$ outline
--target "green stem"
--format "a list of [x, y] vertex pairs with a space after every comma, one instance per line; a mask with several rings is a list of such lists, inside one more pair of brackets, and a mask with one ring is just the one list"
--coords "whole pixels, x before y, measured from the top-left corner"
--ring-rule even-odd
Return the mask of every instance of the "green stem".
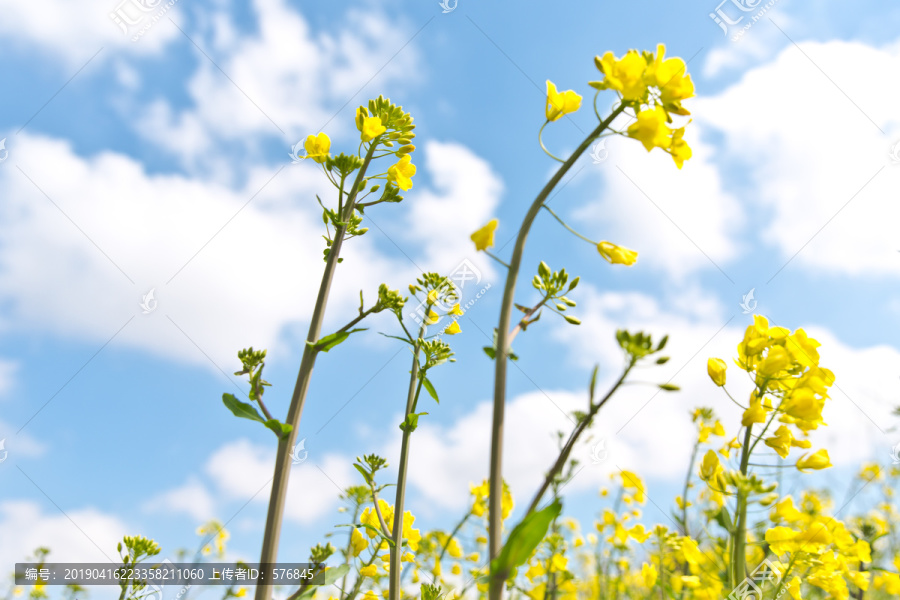
[[543, 205], [543, 208], [549, 212], [559, 223], [569, 231], [581, 239], [591, 244], [596, 247], [597, 243], [576, 231], [572, 228], [566, 223], [551, 209], [547, 205]]
[[440, 563], [446, 553], [450, 543], [472, 514], [471, 509], [454, 528], [444, 544], [438, 557], [437, 562]]
[[[740, 583], [746, 575], [746, 550], [747, 492], [738, 488], [737, 493], [736, 518], [734, 540], [732, 551], [732, 590]], [[750, 452], [750, 442], [752, 438], [752, 423], [746, 430], [744, 438], [740, 469], [743, 476], [747, 474]]]
[[526, 313], [524, 315], [515, 328], [510, 332], [509, 339], [510, 346], [515, 337], [522, 329], [523, 322], [527, 324], [528, 319], [551, 299], [548, 295]]
[[[492, 425], [490, 469], [489, 516], [489, 557], [492, 561], [501, 551], [502, 520], [501, 502], [502, 498], [502, 453], [507, 367], [509, 347], [508, 336], [513, 308], [516, 283], [528, 233], [541, 207], [555, 187], [597, 136], [603, 132], [625, 107], [620, 106], [592, 132], [585, 139], [545, 186], [530, 207], [519, 231], [509, 265], [504, 292], [497, 335], [497, 350], [495, 356], [495, 374]], [[489, 600], [501, 600], [504, 581], [491, 577]], [[259, 598], [256, 600], [268, 600], [268, 598]]]
[[620, 387], [636, 363], [633, 358], [618, 380], [600, 402], [591, 405], [591, 409], [587, 416], [581, 420], [571, 434], [550, 471], [546, 476], [542, 484], [522, 518], [524, 519], [536, 509], [543, 495], [564, 467], [573, 448], [578, 439], [584, 431], [591, 423], [595, 415]]
[[[286, 421], [292, 428], [287, 437], [279, 441], [275, 467], [260, 560], [262, 564], [276, 563], [278, 547], [290, 473], [291, 461], [290, 450], [293, 446], [299, 430], [300, 421], [316, 357], [318, 351], [313, 347], [319, 338], [329, 294], [346, 229], [340, 226], [335, 233], [334, 241], [328, 255], [302, 356], [301, 362]], [[346, 202], [345, 212], [352, 211], [359, 186], [371, 161], [376, 144], [370, 146]], [[257, 585], [254, 600], [270, 600], [273, 592], [271, 585]]]
[[[358, 593], [365, 578], [358, 575], [353, 588], [350, 592], [343, 600], [354, 600], [354, 599]], [[370, 566], [374, 561], [378, 555], [377, 549], [375, 549], [369, 559], [362, 567]]]
[[561, 163], [565, 162], [551, 153], [545, 146], [542, 140], [542, 133], [544, 129], [550, 122], [548, 119], [542, 126], [539, 131], [539, 142], [541, 147], [548, 156], [557, 161]]
[[[392, 538], [394, 543], [390, 550], [389, 600], [399, 600], [400, 596], [401, 576], [401, 563], [403, 516], [409, 453], [409, 446], [411, 430], [404, 428], [402, 437], [394, 511]], [[419, 377], [419, 356], [421, 349], [420, 341], [426, 330], [424, 320], [419, 331], [419, 337], [415, 343], [409, 383], [407, 402], [404, 417], [404, 423], [407, 417], [415, 411], [417, 400], [424, 380]]]

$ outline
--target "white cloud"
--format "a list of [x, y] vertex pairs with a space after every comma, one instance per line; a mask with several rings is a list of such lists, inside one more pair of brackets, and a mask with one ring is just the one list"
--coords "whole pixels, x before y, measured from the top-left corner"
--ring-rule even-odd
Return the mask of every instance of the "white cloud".
[[[702, 75], [707, 78], [713, 78], [727, 71], [743, 71], [752, 65], [769, 59], [783, 47], [790, 42], [780, 30], [791, 30], [794, 22], [784, 11], [777, 10], [768, 13], [762, 20], [758, 21], [736, 41], [731, 41], [734, 31], [727, 37], [725, 42], [709, 51], [702, 68]], [[751, 12], [749, 17], [745, 16], [741, 26], [747, 23], [757, 12]], [[777, 19], [778, 28], [769, 21], [769, 17]], [[734, 11], [730, 6], [726, 5], [728, 12]], [[731, 17], [736, 19], [739, 15], [735, 12]], [[730, 29], [737, 30], [739, 26], [732, 26]]]
[[[16, 433], [20, 426], [14, 426], [6, 421], [0, 420], [0, 442], [3, 442], [0, 452], [0, 458], [10, 464], [19, 458], [29, 458], [42, 456], [46, 453], [48, 448], [46, 443], [39, 441], [27, 433]], [[8, 454], [4, 456], [4, 449]]]
[[[102, 60], [105, 56], [120, 54], [124, 52], [140, 55], [158, 54], [167, 44], [181, 35], [165, 16], [157, 22], [136, 42], [131, 39], [140, 26], [131, 27], [126, 35], [110, 15], [122, 7], [129, 19], [134, 20], [147, 14], [154, 16], [165, 3], [158, 0], [145, 0], [144, 5], [158, 9], [145, 14], [136, 9], [133, 0], [105, 0], [90, 7], [62, 0], [51, 0], [39, 3], [5, 3], [4, 8], [4, 17], [0, 22], [0, 31], [9, 42], [14, 42], [24, 47], [37, 47], [51, 54], [68, 68], [79, 68], [102, 47], [103, 51], [97, 58]], [[168, 14], [178, 16], [178, 5]], [[143, 19], [142, 24], [150, 23], [150, 19]]]
[[[50, 548], [49, 561], [82, 563], [97, 562], [118, 562], [116, 546], [123, 536], [130, 533], [125, 524], [117, 518], [91, 508], [67, 510], [65, 516], [54, 509], [52, 513], [44, 513], [36, 502], [17, 500], [0, 503], [0, 538], [11, 543], [0, 544], [0, 565], [12, 565], [16, 562], [23, 562], [37, 548], [42, 546]], [[92, 596], [103, 598], [108, 597], [102, 592], [94, 594], [92, 589]]]
[[[227, 372], [237, 349], [251, 345], [274, 346], [282, 327], [309, 314], [322, 270], [321, 253], [321, 220], [310, 201], [321, 178], [306, 165], [295, 165], [263, 187], [276, 170], [252, 170], [246, 188], [234, 191], [217, 184], [173, 175], [149, 175], [131, 159], [108, 152], [82, 160], [65, 142], [22, 134], [14, 160], [28, 178], [9, 168], [0, 173], [0, 188], [9, 200], [0, 211], [4, 251], [0, 255], [4, 298], [13, 302], [6, 326], [47, 328], [59, 335], [84, 337], [103, 344], [134, 315], [134, 319], [118, 334], [116, 343], [145, 348], [160, 354], [210, 366], [204, 353]], [[391, 272], [385, 259], [373, 250], [370, 239], [364, 238], [347, 243], [344, 262], [335, 283], [332, 308], [339, 313], [345, 299], [353, 305], [359, 289], [376, 290], [380, 274]], [[142, 314], [140, 301], [152, 287], [158, 304], [154, 313]]]
[[[741, 412], [707, 379], [706, 362], [709, 357], [721, 357], [729, 364], [728, 389], [737, 400], [748, 398], [751, 384], [731, 362], [750, 316], [720, 308], [689, 316], [643, 294], [599, 293], [578, 288], [581, 298], [588, 297], [579, 303], [580, 315], [584, 315], [582, 326], [559, 329], [559, 339], [572, 350], [572, 357], [584, 364], [618, 365], [621, 353], [613, 337], [616, 328], [651, 331], [657, 339], [664, 334], [670, 335], [664, 354], [673, 357], [666, 365], [654, 367], [643, 374], [641, 380], [664, 382], [670, 378], [684, 390], [676, 395], [655, 392], [651, 387], [624, 389], [616, 405], [629, 407], [621, 412], [612, 407], [602, 418], [615, 429], [624, 428], [613, 440], [639, 452], [645, 462], [641, 467], [662, 477], [667, 473], [683, 474], [684, 463], [677, 450], [688, 447], [692, 428], [686, 412], [696, 406], [711, 406], [719, 413], [730, 434], [735, 435]], [[814, 446], [827, 448], [836, 466], [854, 466], [867, 459], [887, 457], [894, 440], [885, 433], [893, 423], [890, 412], [900, 394], [900, 383], [895, 376], [900, 350], [885, 345], [862, 348], [850, 347], [821, 325], [798, 323], [780, 323], [772, 319], [771, 323], [794, 329], [801, 327], [822, 344], [820, 364], [835, 372], [836, 382], [823, 414], [828, 425], [810, 434]], [[658, 435], [666, 438], [669, 451], [656, 447]], [[720, 329], [735, 314], [727, 327]], [[614, 375], [606, 368], [607, 377]]]
[[6, 360], [0, 360], [0, 399], [6, 397], [16, 382], [16, 374], [19, 368], [19, 363], [17, 362]]
[[[292, 467], [285, 509], [285, 518], [303, 524], [313, 523], [336, 507], [341, 490], [354, 482], [354, 472], [351, 458], [327, 453], [320, 458], [310, 455], [306, 461]], [[271, 449], [253, 444], [243, 439], [220, 447], [208, 460], [206, 470], [220, 492], [233, 499], [265, 506], [269, 500], [275, 456]]]
[[183, 485], [157, 495], [150, 499], [142, 506], [143, 510], [153, 513], [164, 512], [168, 514], [178, 513], [187, 515], [199, 522], [205, 522], [215, 517], [215, 501], [207, 489], [199, 480], [192, 478]]
[[[235, 23], [221, 12], [209, 18], [213, 45], [208, 51], [215, 64], [200, 55], [197, 69], [186, 86], [194, 106], [182, 110], [161, 99], [134, 109], [142, 115], [136, 122], [138, 132], [152, 142], [181, 157], [185, 165], [193, 168], [198, 162], [209, 163], [218, 144], [250, 140], [261, 134], [281, 136], [290, 145], [328, 124], [327, 131], [333, 138], [352, 129], [353, 104], [333, 122], [334, 111], [350, 100], [363, 103], [368, 97], [356, 98], [357, 93], [368, 94], [361, 87], [377, 74], [376, 84], [383, 90], [388, 83], [410, 81], [410, 74], [419, 72], [417, 49], [411, 44], [397, 54], [398, 47], [413, 34], [407, 27], [390, 22], [380, 12], [346, 11], [341, 29], [333, 32], [315, 31], [303, 16], [282, 0], [255, 0], [252, 5], [258, 22], [258, 32], [242, 36], [236, 33]], [[226, 174], [228, 165], [219, 165], [218, 170]]]
[[487, 162], [461, 144], [430, 141], [424, 145], [425, 155], [424, 165], [420, 167], [433, 183], [434, 190], [410, 191], [410, 206], [406, 223], [407, 237], [421, 248], [424, 259], [419, 265], [424, 269], [446, 273], [458, 266], [465, 258], [477, 265], [483, 276], [493, 276], [494, 268], [483, 254], [476, 253], [469, 235], [491, 219], [503, 193], [503, 182]]
[[[599, 165], [588, 164], [585, 168], [589, 177], [602, 177], [602, 195], [575, 212], [575, 219], [597, 224], [586, 229], [590, 236], [638, 250], [640, 264], [648, 264], [679, 280], [688, 274], [700, 270], [716, 270], [716, 265], [727, 272], [726, 263], [739, 254], [741, 247], [736, 237], [741, 231], [743, 211], [736, 199], [725, 190], [716, 162], [717, 149], [702, 140], [702, 124], [696, 120], [686, 127], [685, 139], [693, 150], [693, 156], [679, 171], [669, 155], [655, 148], [650, 154], [635, 140], [617, 137], [607, 138], [608, 159]], [[702, 113], [691, 104], [690, 109], [697, 115]]]
[[[900, 123], [892, 99], [900, 95], [900, 80], [872, 75], [900, 70], [900, 44], [877, 48], [856, 42], [833, 41], [825, 43], [803, 42], [785, 49], [771, 62], [748, 71], [741, 80], [717, 96], [694, 99], [693, 113], [699, 121], [724, 133], [725, 157], [739, 161], [750, 181], [744, 192], [749, 220], [764, 222], [758, 227], [762, 240], [776, 247], [785, 262], [797, 253], [789, 269], [803, 266], [838, 274], [900, 274], [895, 225], [900, 219], [900, 208], [894, 200], [900, 179], [900, 167], [887, 156], [892, 146], [900, 139]], [[781, 265], [772, 265], [773, 272]]]
[[[12, 306], [5, 325], [9, 328], [49, 329], [58, 335], [86, 338], [102, 345], [133, 316], [114, 343], [146, 349], [159, 355], [215, 368], [209, 359], [229, 373], [237, 350], [250, 345], [270, 348], [273, 361], [290, 341], [280, 337], [286, 327], [303, 322], [311, 311], [323, 268], [321, 211], [313, 200], [317, 192], [327, 201], [331, 193], [323, 177], [309, 164], [291, 165], [275, 177], [276, 168], [250, 168], [247, 185], [236, 190], [208, 181], [176, 175], [151, 175], [130, 158], [108, 152], [82, 159], [63, 141], [23, 134], [10, 160], [22, 170], [0, 170], [0, 193], [10, 199], [1, 209], [0, 296]], [[382, 205], [370, 211], [374, 221], [386, 226], [393, 217], [402, 222], [408, 211], [426, 220], [442, 218], [441, 224], [427, 223], [426, 261], [420, 258], [422, 238], [403, 243], [403, 250], [425, 268], [440, 257], [442, 247], [457, 262], [469, 254], [466, 243], [473, 216], [435, 214], [467, 193], [484, 206], [472, 210], [480, 221], [496, 204], [500, 185], [486, 162], [459, 145], [428, 145], [424, 148], [425, 163], [433, 168], [439, 190], [418, 189], [399, 205]], [[418, 275], [413, 264], [401, 254], [391, 260], [375, 249], [385, 242], [371, 225], [369, 235], [345, 243], [329, 306], [329, 319], [337, 322], [357, 305], [360, 288], [370, 300], [381, 281], [402, 289]], [[472, 173], [484, 191], [478, 195], [466, 184], [449, 184], [446, 179], [461, 180], [461, 173]], [[143, 315], [140, 302], [151, 288], [158, 303], [155, 311]]]
[[[579, 288], [580, 327], [562, 326], [553, 335], [574, 362], [588, 368], [600, 364], [599, 393], [605, 394], [623, 366], [622, 353], [613, 336], [617, 328], [651, 333], [657, 343], [664, 333], [671, 335], [663, 354], [672, 358], [667, 364], [640, 370], [631, 379], [651, 384], [622, 387], [599, 414], [587, 438], [572, 453], [584, 467], [567, 487], [568, 492], [594, 490], [608, 483], [609, 474], [622, 468], [659, 481], [683, 482], [696, 432], [689, 415], [696, 406], [713, 407], [731, 436], [737, 433], [742, 412], [707, 378], [706, 365], [708, 357], [720, 357], [730, 364], [750, 317], [740, 314], [725, 326], [733, 314], [711, 301], [700, 310], [685, 311], [640, 293], [600, 293], [589, 286]], [[865, 460], [889, 460], [890, 447], [897, 441], [881, 432], [892, 425], [889, 413], [900, 392], [895, 373], [900, 351], [891, 347], [851, 348], [820, 326], [806, 326], [807, 332], [821, 342], [821, 364], [835, 371], [837, 384], [823, 414], [828, 425], [810, 435], [815, 449], [826, 447], [836, 467], [855, 467]], [[468, 499], [468, 484], [487, 478], [490, 449], [491, 404], [482, 400], [460, 419], [443, 424], [427, 419], [421, 421], [414, 437], [409, 479], [411, 488], [423, 495], [432, 510], [460, 509]], [[510, 398], [506, 407], [504, 473], [520, 505], [528, 502], [558, 453], [555, 431], [569, 432], [573, 424], [562, 414], [587, 407], [587, 375], [583, 391], [543, 389]], [[748, 397], [752, 387], [733, 364], [729, 368], [728, 389], [737, 400]], [[544, 368], [544, 358], [530, 360], [524, 355], [517, 364], [527, 373]], [[604, 439], [606, 459], [595, 465], [592, 446]], [[658, 392], [654, 384], [670, 381], [682, 387], [679, 393]], [[394, 457], [399, 450], [399, 438], [396, 434], [383, 452]], [[783, 324], [794, 329], [804, 324]]]

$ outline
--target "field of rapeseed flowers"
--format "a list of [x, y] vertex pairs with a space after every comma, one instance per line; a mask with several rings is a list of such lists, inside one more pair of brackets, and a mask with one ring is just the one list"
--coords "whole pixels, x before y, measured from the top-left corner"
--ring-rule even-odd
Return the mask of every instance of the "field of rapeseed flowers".
[[[299, 157], [317, 162], [338, 193], [330, 206], [319, 199], [327, 231], [324, 274], [287, 418], [274, 418], [262, 399], [268, 383], [262, 377], [266, 352], [246, 348], [238, 355], [250, 383], [249, 404], [225, 393], [222, 401], [236, 416], [261, 423], [277, 435], [279, 449], [260, 563], [275, 563], [292, 449], [317, 356], [346, 341], [368, 315], [386, 311], [396, 316], [397, 325], [390, 335], [413, 351], [400, 456], [387, 458], [369, 454], [356, 460], [359, 483], [344, 490], [337, 532], [310, 550], [309, 561], [320, 568], [313, 583], [277, 593], [292, 600], [375, 600], [527, 597], [533, 600], [601, 600], [650, 598], [692, 600], [785, 598], [809, 600], [900, 598], [900, 546], [894, 524], [899, 522], [893, 495], [900, 469], [863, 465], [852, 487], [878, 487], [880, 498], [858, 514], [845, 516], [827, 490], [809, 489], [786, 495], [782, 481], [832, 466], [827, 448], [813, 448], [807, 434], [826, 425], [821, 415], [841, 366], [819, 364], [819, 343], [801, 330], [775, 326], [757, 314], [732, 356], [708, 357], [710, 383], [721, 388], [722, 400], [741, 406], [741, 422], [722, 422], [713, 407], [697, 407], [692, 415], [697, 433], [690, 463], [685, 465], [684, 492], [661, 508], [672, 516], [664, 523], [645, 520], [646, 488], [639, 472], [619, 471], [599, 493], [614, 502], [591, 523], [580, 523], [565, 516], [562, 490], [573, 469], [571, 449], [638, 364], [665, 362], [666, 337], [656, 342], [642, 332], [615, 331], [626, 365], [616, 383], [601, 397], [592, 378], [586, 410], [573, 414], [576, 424], [519, 522], [509, 522], [514, 500], [502, 477], [502, 435], [507, 363], [515, 359], [510, 342], [547, 311], [575, 326], [581, 321], [570, 312], [579, 278], [541, 263], [531, 282], [542, 298], [533, 307], [515, 304], [515, 290], [528, 231], [554, 188], [588, 146], [604, 136], [621, 135], [670, 155], [679, 169], [692, 155], [678, 120], [691, 114], [682, 104], [695, 93], [683, 59], [666, 57], [662, 44], [655, 51], [597, 56], [594, 108], [599, 124], [566, 160], [542, 148], [562, 165], [530, 206], [508, 260], [491, 254], [497, 220], [471, 234], [476, 250], [486, 252], [507, 270], [504, 299], [493, 345], [484, 350], [495, 363], [493, 445], [489, 478], [471, 485], [469, 507], [450, 531], [430, 529], [405, 508], [407, 467], [424, 397], [439, 398], [428, 372], [454, 359], [448, 338], [461, 332], [459, 294], [448, 277], [428, 272], [408, 286], [409, 297], [382, 284], [368, 308], [361, 294], [359, 313], [338, 330], [322, 336], [323, 314], [343, 243], [366, 233], [365, 216], [374, 206], [401, 202], [415, 175], [412, 116], [382, 96], [357, 109], [355, 124], [361, 136], [358, 151], [333, 155], [328, 135], [309, 135]], [[548, 81], [544, 127], [581, 108], [582, 96]], [[591, 243], [610, 265], [635, 265], [639, 253], [612, 242], [587, 238], [550, 212], [567, 230]], [[124, 564], [153, 564], [160, 547], [146, 538], [128, 536], [118, 548]], [[203, 541], [193, 560], [222, 556], [229, 533], [213, 521], [197, 530]], [[138, 580], [121, 583], [121, 600], [148, 598], [154, 590]], [[747, 398], [731, 396], [728, 381], [747, 376], [755, 387]], [[618, 101], [608, 116], [596, 112], [599, 93], [614, 92]], [[411, 298], [425, 305], [415, 324], [401, 310]], [[397, 481], [386, 481], [380, 475], [389, 460], [400, 466]], [[246, 596], [246, 586], [228, 586], [223, 599]], [[634, 117], [626, 129], [614, 130], [613, 121], [622, 113]], [[45, 586], [37, 585], [26, 592], [32, 600], [48, 598]], [[268, 600], [274, 591], [270, 586], [256, 586], [256, 600]], [[4, 600], [25, 595], [26, 588], [13, 587]], [[40, 549], [33, 561], [46, 561], [47, 550]], [[676, 391], [675, 385], [659, 384], [663, 391]], [[72, 598], [84, 592], [71, 587]], [[378, 173], [383, 158], [390, 164]]]

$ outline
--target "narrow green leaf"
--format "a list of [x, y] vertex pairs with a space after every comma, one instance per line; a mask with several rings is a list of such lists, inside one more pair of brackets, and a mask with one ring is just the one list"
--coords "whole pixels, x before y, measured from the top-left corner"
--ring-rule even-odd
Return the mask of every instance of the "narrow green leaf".
[[232, 394], [226, 393], [223, 396], [223, 402], [228, 409], [237, 417], [243, 418], [263, 423], [267, 422], [260, 415], [253, 405], [237, 400]]
[[423, 376], [422, 380], [423, 386], [432, 398], [439, 404], [439, 399], [436, 391], [432, 383], [427, 378]]
[[657, 352], [662, 350], [666, 345], [668, 340], [669, 335], [665, 335], [660, 341], [656, 349]]
[[403, 338], [398, 336], [390, 335], [379, 332], [382, 335], [386, 337], [396, 339], [411, 345], [413, 344], [411, 341], [406, 338]]
[[365, 330], [365, 328], [356, 328], [342, 332], [337, 332], [324, 337], [314, 344], [315, 348], [320, 351], [327, 352], [347, 339], [351, 333]]
[[499, 555], [491, 563], [491, 576], [505, 580], [515, 575], [515, 570], [527, 561], [538, 545], [545, 537], [552, 521], [561, 513], [562, 505], [557, 498], [551, 505], [540, 511], [534, 512], [525, 517], [511, 532]]
[[371, 485], [371, 476], [361, 465], [354, 463], [353, 465], [361, 474], [368, 485]]
[[660, 383], [659, 388], [665, 391], [680, 391], [680, 387], [674, 384], [667, 383], [665, 384], [661, 384]]

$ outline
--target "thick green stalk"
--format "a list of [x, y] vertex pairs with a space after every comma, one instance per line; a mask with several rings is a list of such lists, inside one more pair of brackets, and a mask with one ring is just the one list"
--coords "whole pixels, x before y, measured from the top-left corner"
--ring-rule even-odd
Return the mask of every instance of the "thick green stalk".
[[[279, 441], [260, 562], [262, 564], [274, 564], [277, 560], [277, 553], [290, 473], [291, 461], [290, 451], [298, 434], [300, 421], [316, 357], [318, 351], [313, 346], [319, 339], [329, 293], [346, 229], [342, 226], [335, 231], [334, 240], [330, 249], [311, 320], [298, 374], [286, 421], [293, 426], [287, 438]], [[373, 140], [347, 198], [341, 218], [345, 221], [352, 212], [359, 186], [372, 159], [376, 144]], [[272, 585], [257, 585], [254, 600], [271, 600]]]
[[[408, 428], [404, 428], [402, 438], [394, 511], [392, 538], [394, 543], [390, 551], [389, 594], [389, 600], [400, 600], [403, 516], [409, 453], [409, 443], [411, 432]], [[418, 377], [419, 371], [419, 355], [421, 348], [420, 343], [426, 327], [424, 321], [420, 328], [418, 339], [415, 342], [414, 353], [410, 375], [407, 403], [404, 416], [404, 423], [409, 414], [414, 412], [418, 396], [421, 390], [422, 382]]]
[[[734, 542], [732, 552], [732, 590], [744, 579], [746, 573], [746, 549], [747, 498], [748, 494], [745, 490], [738, 489], [737, 497]], [[740, 470], [743, 475], [747, 474], [750, 455], [750, 443], [752, 436], [752, 423], [746, 429], [741, 460]]]
[[[527, 236], [533, 222], [550, 193], [597, 136], [605, 130], [618, 114], [624, 110], [624, 106], [620, 104], [607, 119], [601, 122], [595, 130], [591, 132], [548, 182], [532, 204], [527, 213], [518, 234], [510, 262], [505, 286], [497, 335], [497, 348], [495, 354], [495, 376], [490, 467], [489, 516], [489, 559], [495, 559], [501, 551], [502, 517], [502, 452], [507, 366], [509, 347], [509, 331], [516, 284]], [[501, 600], [504, 582], [492, 578], [490, 584], [490, 600]]]

